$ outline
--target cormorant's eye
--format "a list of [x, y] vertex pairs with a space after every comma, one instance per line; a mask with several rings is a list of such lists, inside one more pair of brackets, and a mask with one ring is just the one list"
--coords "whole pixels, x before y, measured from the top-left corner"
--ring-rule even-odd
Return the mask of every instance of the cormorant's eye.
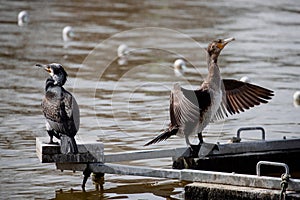
[[218, 43], [222, 43], [222, 40], [220, 39], [218, 39]]

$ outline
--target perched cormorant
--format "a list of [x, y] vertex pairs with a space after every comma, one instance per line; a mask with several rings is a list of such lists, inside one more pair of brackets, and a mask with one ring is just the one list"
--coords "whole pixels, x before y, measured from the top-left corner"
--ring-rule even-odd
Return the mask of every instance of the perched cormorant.
[[219, 68], [217, 64], [218, 57], [222, 49], [230, 42], [234, 40], [234, 38], [230, 38], [226, 39], [221, 39], [214, 41], [208, 45], [207, 52], [208, 74], [199, 89], [193, 90], [188, 90], [183, 88], [177, 83], [175, 84], [170, 96], [170, 119], [171, 121], [168, 128], [162, 133], [145, 145], [145, 146], [165, 140], [174, 135], [184, 135], [187, 145], [192, 146], [189, 140], [189, 136], [193, 134], [198, 134], [199, 144], [203, 143], [202, 134], [203, 129], [212, 121], [224, 118], [230, 114], [238, 113], [262, 103], [266, 103], [273, 95], [273, 91], [248, 83], [230, 79], [222, 79]]
[[64, 154], [71, 153], [75, 154], [78, 153], [76, 142], [74, 137], [78, 131], [79, 127], [80, 120], [79, 115], [79, 108], [77, 103], [75, 99], [72, 94], [63, 88], [63, 86], [67, 79], [67, 74], [61, 64], [54, 63], [46, 65], [36, 64], [36, 66], [41, 67], [51, 75], [46, 81], [45, 91], [45, 95], [42, 101], [42, 110], [46, 119], [46, 129], [50, 137], [50, 144], [54, 144], [53, 140], [53, 136], [61, 140], [61, 152]]

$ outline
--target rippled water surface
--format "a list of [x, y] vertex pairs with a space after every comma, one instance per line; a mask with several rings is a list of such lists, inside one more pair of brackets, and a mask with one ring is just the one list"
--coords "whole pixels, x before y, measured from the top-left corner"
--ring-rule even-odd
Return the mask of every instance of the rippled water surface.
[[[158, 149], [185, 146], [184, 140], [178, 137], [149, 147], [143, 147], [143, 144], [158, 134], [161, 129], [165, 128], [169, 120], [168, 112], [169, 92], [174, 82], [180, 82], [185, 88], [197, 88], [207, 73], [204, 49], [211, 40], [233, 36], [237, 39], [224, 49], [219, 59], [219, 64], [223, 77], [239, 79], [243, 76], [248, 76], [253, 83], [275, 90], [275, 96], [270, 103], [208, 126], [204, 132], [205, 141], [224, 142], [234, 136], [237, 129], [242, 126], [263, 126], [267, 131], [266, 139], [299, 138], [300, 109], [293, 105], [293, 93], [300, 89], [300, 36], [300, 2], [295, 0], [275, 1], [223, 1], [217, 2], [195, 1], [80, 1], [17, 1], [3, 0], [0, 6], [0, 71], [1, 88], [0, 155], [1, 198], [40, 199], [119, 199], [182, 199], [184, 183], [150, 178], [113, 175], [105, 175], [106, 181], [102, 192], [95, 191], [90, 180], [87, 184], [87, 193], [82, 193], [80, 186], [83, 175], [79, 172], [59, 172], [53, 164], [40, 164], [35, 152], [35, 138], [46, 135], [40, 104], [44, 91], [44, 83], [47, 76], [43, 71], [34, 67], [35, 63], [48, 63], [57, 62], [63, 64], [69, 75], [65, 88], [73, 92], [80, 106], [81, 112], [81, 125], [77, 140], [97, 139], [105, 143], [105, 152], [123, 152], [131, 150]], [[170, 168], [172, 159], [161, 159], [131, 162], [128, 164]], [[180, 57], [187, 61], [188, 71], [181, 77], [175, 76], [172, 67], [174, 60]], [[18, 27], [17, 22], [17, 15], [22, 10], [27, 10], [30, 15], [30, 21], [27, 26]], [[123, 66], [119, 64], [125, 61], [117, 59], [117, 47], [124, 42], [130, 49]], [[62, 29], [68, 25], [73, 27], [75, 35], [70, 41], [62, 41]], [[244, 134], [245, 140], [259, 139], [258, 135]]]

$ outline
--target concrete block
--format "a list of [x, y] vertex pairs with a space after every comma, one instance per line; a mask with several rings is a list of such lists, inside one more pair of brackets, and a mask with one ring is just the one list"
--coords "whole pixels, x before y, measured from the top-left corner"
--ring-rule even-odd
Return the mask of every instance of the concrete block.
[[[218, 199], [227, 200], [233, 200], [231, 199], [240, 200], [257, 200], [255, 199], [264, 200], [278, 200], [280, 196], [280, 190], [273, 190], [257, 188], [250, 187], [246, 187], [227, 185], [216, 184], [200, 183], [194, 182], [196, 183], [189, 184], [185, 186], [185, 200], [200, 200], [204, 199], [209, 200], [220, 200]], [[286, 199], [300, 199], [299, 193], [297, 194], [291, 191], [287, 191]]]
[[43, 163], [50, 163], [54, 162], [59, 163], [83, 162], [103, 162], [104, 148], [104, 147], [103, 143], [99, 142], [91, 141], [77, 141], [76, 140], [79, 153], [77, 154], [61, 154], [60, 151], [60, 146], [58, 145], [48, 144], [48, 142], [49, 138], [45, 137], [40, 137], [36, 138], [36, 150], [39, 160]]

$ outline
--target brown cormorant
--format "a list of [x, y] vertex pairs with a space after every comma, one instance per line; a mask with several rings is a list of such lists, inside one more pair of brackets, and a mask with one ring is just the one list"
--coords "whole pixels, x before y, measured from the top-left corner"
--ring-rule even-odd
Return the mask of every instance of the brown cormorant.
[[199, 144], [203, 143], [202, 134], [203, 129], [212, 121], [224, 118], [228, 116], [228, 114], [235, 114], [260, 104], [261, 103], [267, 103], [267, 100], [270, 100], [273, 95], [273, 91], [248, 83], [230, 79], [222, 79], [219, 68], [217, 64], [218, 57], [223, 48], [230, 42], [234, 40], [234, 38], [229, 38], [227, 39], [221, 39], [214, 41], [208, 45], [207, 52], [208, 74], [199, 89], [193, 90], [184, 89], [177, 83], [175, 84], [170, 96], [170, 119], [171, 121], [168, 128], [155, 138], [147, 143], [145, 146], [165, 140], [174, 135], [184, 135], [187, 145], [192, 146], [189, 140], [189, 136], [193, 134], [198, 134]]

